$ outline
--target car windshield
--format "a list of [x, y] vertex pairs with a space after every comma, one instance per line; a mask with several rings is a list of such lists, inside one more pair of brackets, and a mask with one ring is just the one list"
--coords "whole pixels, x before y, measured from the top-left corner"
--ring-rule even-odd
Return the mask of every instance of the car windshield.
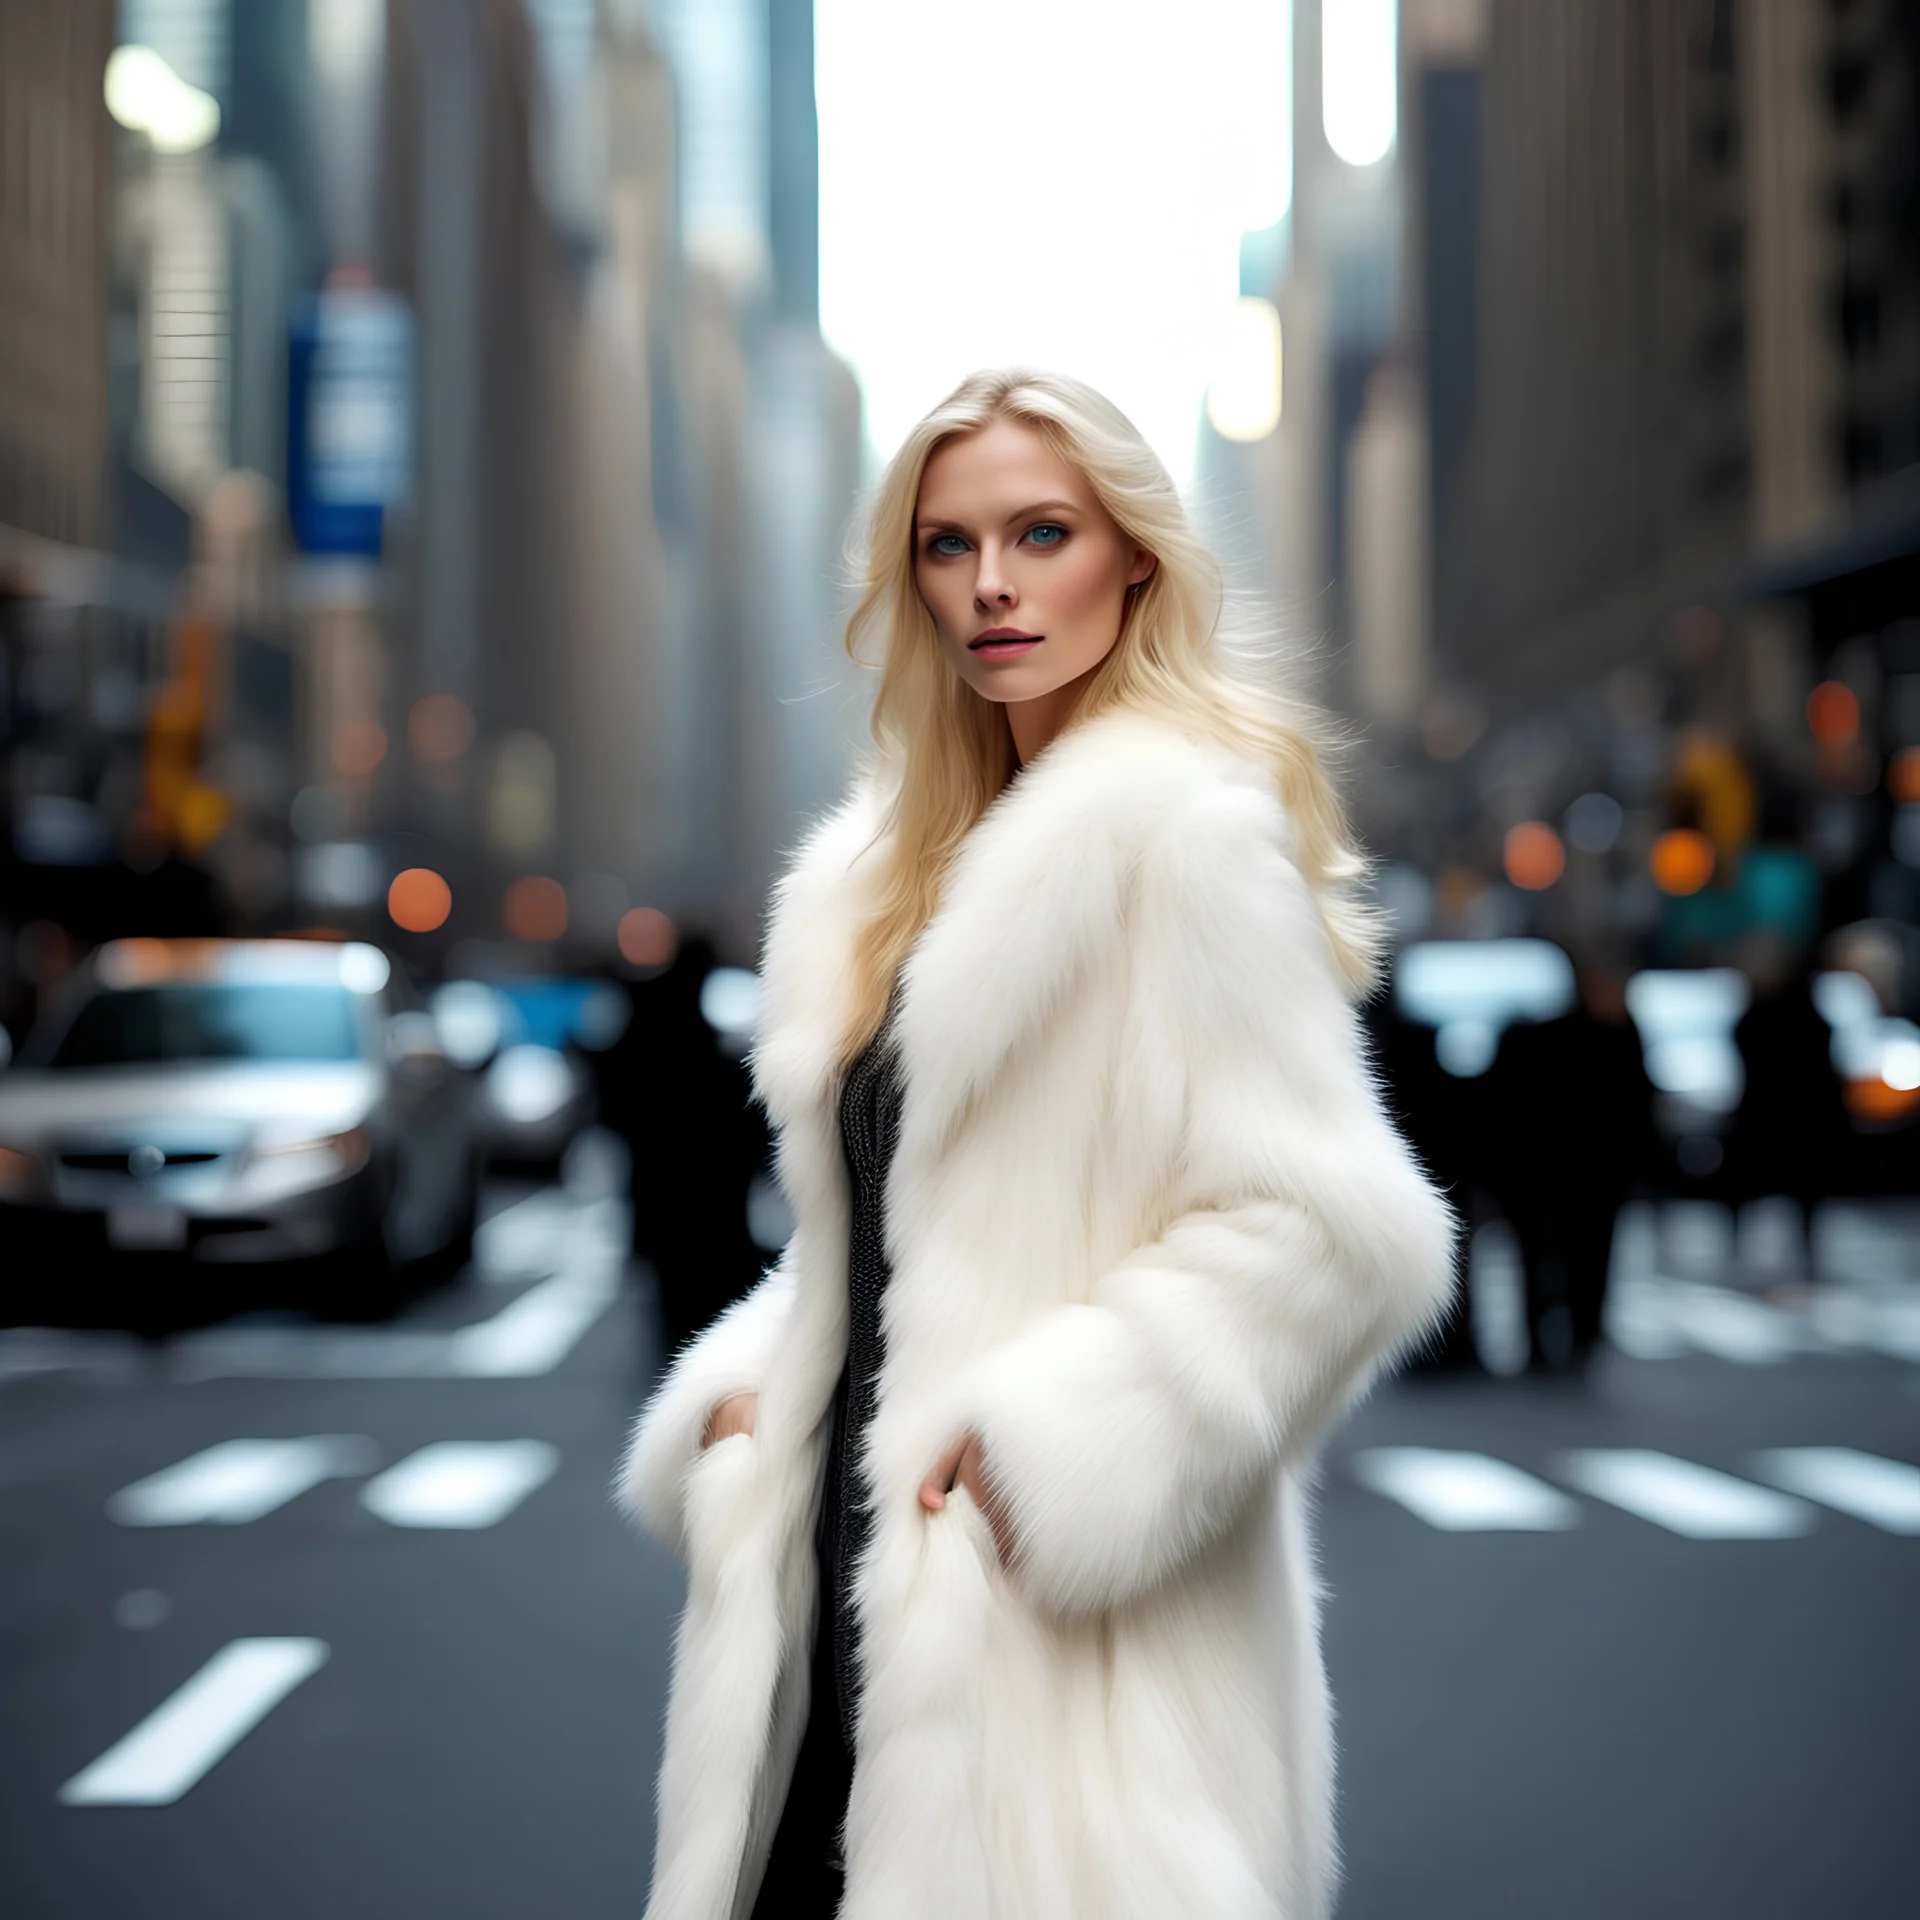
[[86, 1001], [41, 1063], [56, 1069], [166, 1062], [215, 1061], [307, 1062], [350, 1061], [361, 1052], [353, 995], [344, 988], [323, 983], [169, 985], [103, 992]]

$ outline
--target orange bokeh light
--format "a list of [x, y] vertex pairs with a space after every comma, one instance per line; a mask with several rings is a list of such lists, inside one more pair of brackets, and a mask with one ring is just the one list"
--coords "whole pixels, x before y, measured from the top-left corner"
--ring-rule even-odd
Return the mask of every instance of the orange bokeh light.
[[1860, 723], [1860, 707], [1855, 693], [1841, 682], [1829, 680], [1815, 686], [1807, 698], [1807, 719], [1814, 737], [1824, 745], [1844, 745], [1858, 734]]
[[455, 694], [437, 693], [425, 696], [414, 704], [409, 717], [409, 740], [415, 758], [427, 762], [449, 762], [463, 756], [472, 744], [476, 728], [475, 717], [470, 707]]
[[677, 932], [670, 918], [658, 908], [633, 908], [624, 914], [618, 924], [617, 941], [620, 953], [630, 966], [656, 966], [665, 964], [672, 958], [677, 944]]
[[333, 756], [337, 771], [347, 778], [365, 778], [375, 772], [385, 759], [389, 742], [384, 729], [372, 719], [360, 718], [343, 722], [334, 733]]
[[1890, 795], [1899, 803], [1911, 805], [1920, 804], [1920, 746], [1908, 746], [1894, 754], [1888, 768], [1887, 784]]
[[1554, 830], [1542, 822], [1528, 821], [1515, 826], [1505, 835], [1504, 864], [1508, 879], [1516, 886], [1530, 892], [1551, 888], [1562, 876], [1566, 863], [1563, 845]]
[[451, 891], [444, 878], [429, 868], [409, 868], [397, 875], [390, 885], [388, 896], [388, 910], [393, 921], [404, 930], [418, 933], [433, 932], [445, 923], [451, 911]]
[[1675, 829], [1660, 835], [1652, 848], [1650, 864], [1655, 883], [1668, 895], [1685, 896], [1699, 892], [1711, 878], [1715, 867], [1715, 853], [1711, 842], [1704, 834], [1692, 829]]
[[1874, 1124], [1890, 1124], [1903, 1120], [1920, 1106], [1920, 1089], [1895, 1088], [1878, 1078], [1849, 1080], [1845, 1085], [1844, 1096], [1847, 1107], [1856, 1117]]
[[512, 883], [507, 890], [503, 905], [503, 919], [508, 932], [516, 939], [529, 942], [549, 942], [557, 940], [565, 933], [568, 921], [566, 893], [558, 881], [543, 876], [526, 876]]

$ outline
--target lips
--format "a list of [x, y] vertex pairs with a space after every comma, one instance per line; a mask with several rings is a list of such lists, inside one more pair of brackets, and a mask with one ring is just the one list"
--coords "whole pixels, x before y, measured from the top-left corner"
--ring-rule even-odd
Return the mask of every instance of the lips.
[[969, 651], [997, 644], [1030, 644], [1038, 641], [1044, 636], [1009, 628], [987, 630], [969, 644]]

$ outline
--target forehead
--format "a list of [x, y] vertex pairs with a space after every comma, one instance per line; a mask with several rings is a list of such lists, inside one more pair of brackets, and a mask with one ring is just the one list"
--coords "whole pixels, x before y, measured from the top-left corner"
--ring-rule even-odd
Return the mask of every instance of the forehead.
[[1065, 500], [1093, 510], [1098, 503], [1085, 478], [1030, 428], [1014, 420], [1001, 419], [945, 443], [929, 458], [922, 476], [918, 499], [919, 511], [941, 517], [988, 516], [1046, 498]]

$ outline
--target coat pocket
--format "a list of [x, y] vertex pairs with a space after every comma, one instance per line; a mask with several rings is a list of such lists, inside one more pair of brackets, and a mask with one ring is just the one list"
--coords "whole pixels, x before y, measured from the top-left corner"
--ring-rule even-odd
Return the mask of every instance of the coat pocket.
[[753, 1478], [757, 1460], [756, 1436], [741, 1431], [714, 1442], [695, 1457], [685, 1475], [683, 1497], [688, 1568], [695, 1580], [717, 1568], [738, 1536], [737, 1524], [744, 1495]]

